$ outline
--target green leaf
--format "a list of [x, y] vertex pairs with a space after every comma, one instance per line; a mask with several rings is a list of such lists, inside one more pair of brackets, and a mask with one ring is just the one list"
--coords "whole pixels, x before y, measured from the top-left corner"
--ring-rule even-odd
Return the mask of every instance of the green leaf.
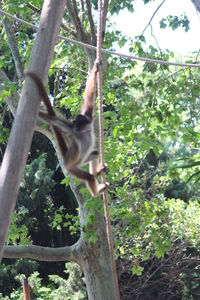
[[61, 182], [61, 184], [68, 186], [70, 182], [70, 178], [69, 177], [65, 177]]
[[140, 276], [141, 276], [144, 269], [143, 267], [134, 265], [131, 270], [132, 270], [133, 275]]

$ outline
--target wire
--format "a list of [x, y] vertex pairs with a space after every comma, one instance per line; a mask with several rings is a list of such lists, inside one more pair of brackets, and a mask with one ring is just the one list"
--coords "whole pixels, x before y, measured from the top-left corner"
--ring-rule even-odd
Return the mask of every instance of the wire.
[[[148, 58], [144, 57], [138, 57], [110, 50], [102, 49], [101, 50], [102, 53], [109, 54], [114, 56], [118, 56], [129, 60], [140, 61], [145, 62], [151, 64], [156, 64], [169, 65], [182, 67], [193, 68], [198, 68], [200, 67], [200, 63], [184, 63], [168, 61], [161, 60]], [[59, 34], [59, 38], [67, 41], [71, 43], [76, 44], [81, 46], [95, 51], [97, 50], [95, 46], [90, 45], [73, 39], [60, 35]], [[37, 30], [39, 26], [36, 26], [30, 23], [12, 15], [0, 9], [0, 13], [4, 15], [29, 27], [31, 27]]]

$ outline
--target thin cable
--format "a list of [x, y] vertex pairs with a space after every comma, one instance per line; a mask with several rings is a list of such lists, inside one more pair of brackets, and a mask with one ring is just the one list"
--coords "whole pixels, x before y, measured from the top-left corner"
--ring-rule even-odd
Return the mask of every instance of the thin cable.
[[[108, 54], [121, 57], [129, 60], [140, 61], [145, 62], [150, 64], [154, 64], [169, 65], [182, 67], [193, 68], [199, 68], [200, 66], [200, 64], [198, 63], [185, 63], [166, 61], [156, 59], [152, 59], [143, 57], [138, 57], [122, 53], [109, 50], [101, 49], [102, 53]], [[84, 47], [95, 51], [97, 50], [96, 47], [76, 40], [59, 35], [59, 38], [67, 41], [71, 43], [79, 45], [82, 47]], [[12, 15], [0, 9], [0, 13], [2, 13], [4, 15], [29, 27], [33, 28], [37, 30], [38, 28], [38, 26], [36, 26], [30, 23]]]
[[[113, 277], [115, 289], [116, 300], [120, 300], [120, 297], [118, 284], [118, 280], [115, 261], [114, 256], [114, 249], [111, 229], [111, 225], [109, 211], [107, 195], [106, 191], [104, 191], [103, 196], [104, 210], [106, 225], [108, 242], [112, 268]], [[99, 66], [99, 71], [97, 75], [98, 83], [98, 89], [99, 111], [99, 129], [100, 151], [100, 156], [101, 164], [104, 165], [104, 136], [103, 115], [103, 110], [102, 89], [102, 80], [101, 63]], [[102, 38], [102, 1], [98, 0], [98, 17], [97, 38], [97, 54], [96, 52], [97, 59], [100, 64], [101, 60]], [[102, 181], [105, 185], [106, 183], [106, 179], [105, 172], [102, 172]]]
[[0, 14], [1, 12], [4, 16], [5, 15], [10, 18], [23, 24], [29, 27], [33, 28], [37, 30], [38, 28], [38, 26], [34, 25], [33, 24], [23, 20], [23, 19], [16, 17], [6, 12], [1, 9], [0, 10]]

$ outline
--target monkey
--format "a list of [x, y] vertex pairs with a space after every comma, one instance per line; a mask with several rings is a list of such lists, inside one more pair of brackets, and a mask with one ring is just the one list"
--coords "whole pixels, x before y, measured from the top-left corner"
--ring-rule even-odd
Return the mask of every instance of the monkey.
[[[39, 111], [39, 117], [51, 125], [55, 135], [57, 143], [57, 145], [62, 157], [66, 171], [77, 178], [85, 181], [92, 196], [96, 197], [105, 191], [108, 186], [108, 183], [98, 183], [97, 178], [101, 173], [101, 172], [106, 170], [106, 166], [102, 165], [98, 162], [99, 154], [95, 147], [94, 118], [93, 114], [94, 108], [94, 103], [96, 84], [96, 80], [99, 64], [97, 60], [96, 60], [86, 85], [85, 93], [80, 113], [75, 117], [73, 121], [68, 121], [57, 116], [52, 105], [51, 104], [47, 92], [40, 78], [32, 71], [26, 71], [24, 76], [30, 76], [34, 81], [38, 89], [40, 95], [46, 107], [47, 113]], [[89, 163], [89, 172], [79, 168], [83, 165]]]

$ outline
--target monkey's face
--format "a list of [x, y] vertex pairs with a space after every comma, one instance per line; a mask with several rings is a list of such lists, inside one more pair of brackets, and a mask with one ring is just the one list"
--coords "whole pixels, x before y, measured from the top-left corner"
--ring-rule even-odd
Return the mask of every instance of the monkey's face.
[[81, 114], [77, 115], [73, 122], [73, 127], [75, 130], [79, 132], [86, 129], [87, 127], [91, 122], [91, 121], [86, 115], [82, 115]]

